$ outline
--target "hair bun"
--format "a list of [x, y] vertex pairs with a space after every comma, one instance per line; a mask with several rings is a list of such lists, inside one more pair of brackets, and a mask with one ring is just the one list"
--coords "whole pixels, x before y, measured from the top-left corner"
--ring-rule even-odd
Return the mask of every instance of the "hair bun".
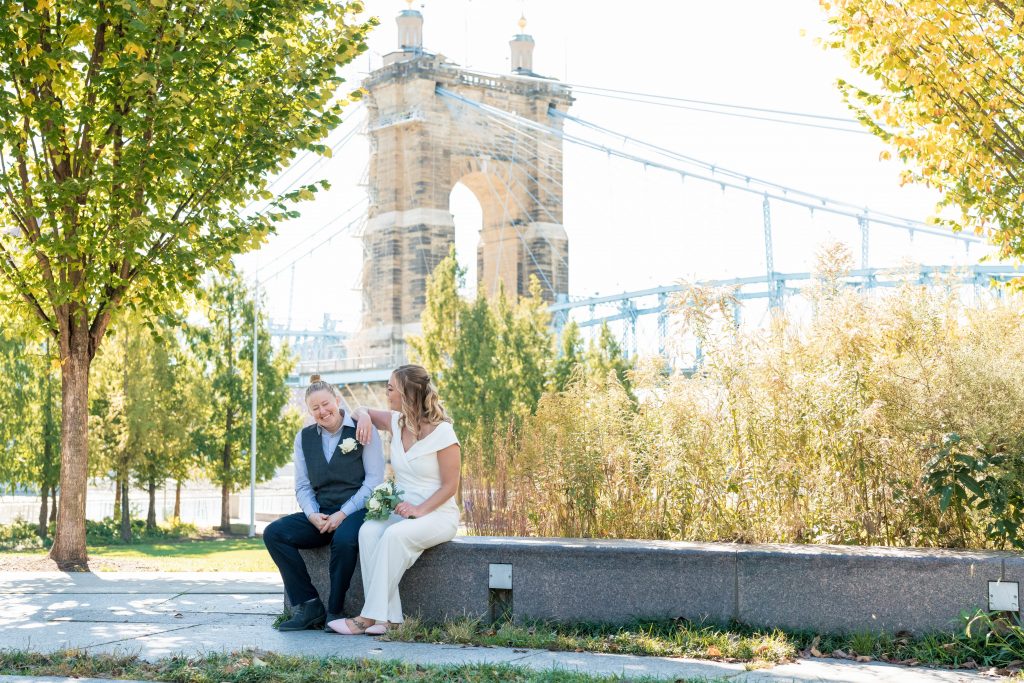
[[309, 380], [310, 384], [312, 384], [321, 381], [321, 376], [318, 374], [314, 374], [310, 376]]

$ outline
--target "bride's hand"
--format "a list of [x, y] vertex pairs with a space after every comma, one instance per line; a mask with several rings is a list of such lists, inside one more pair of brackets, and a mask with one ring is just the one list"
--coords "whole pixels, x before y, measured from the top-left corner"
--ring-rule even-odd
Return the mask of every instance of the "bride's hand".
[[395, 509], [395, 513], [402, 517], [409, 518], [414, 518], [419, 516], [419, 507], [405, 502], [400, 502]]
[[356, 434], [356, 439], [365, 446], [369, 443], [372, 437], [372, 421], [368, 413], [364, 411], [360, 411], [357, 415]]

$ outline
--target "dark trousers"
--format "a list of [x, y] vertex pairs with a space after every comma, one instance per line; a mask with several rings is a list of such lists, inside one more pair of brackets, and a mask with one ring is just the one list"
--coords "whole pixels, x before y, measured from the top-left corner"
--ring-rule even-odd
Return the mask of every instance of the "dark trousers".
[[345, 518], [334, 532], [321, 533], [302, 512], [292, 514], [272, 522], [264, 531], [263, 540], [282, 577], [291, 605], [297, 605], [318, 597], [299, 549], [308, 549], [331, 545], [329, 566], [330, 590], [328, 612], [337, 615], [342, 613], [345, 598], [358, 558], [358, 534], [366, 513], [366, 509], [360, 509]]

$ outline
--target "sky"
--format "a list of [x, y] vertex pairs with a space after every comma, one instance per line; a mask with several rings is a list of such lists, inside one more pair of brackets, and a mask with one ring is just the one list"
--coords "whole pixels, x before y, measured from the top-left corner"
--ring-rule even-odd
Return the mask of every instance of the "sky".
[[[603, 0], [426, 0], [412, 5], [424, 15], [424, 47], [462, 66], [484, 72], [509, 73], [509, 41], [522, 14], [536, 43], [533, 71], [571, 84], [846, 118], [852, 118], [835, 85], [836, 78], [860, 79], [841, 53], [824, 50], [813, 40], [829, 31], [816, 0], [752, 0], [607, 2]], [[686, 281], [752, 276], [765, 273], [762, 199], [565, 143], [564, 154], [564, 222], [569, 238], [570, 295], [576, 297], [611, 294]], [[937, 195], [921, 186], [900, 186], [900, 162], [879, 160], [884, 146], [871, 135], [778, 124], [578, 93], [569, 114], [622, 134], [615, 144], [632, 154], [646, 153], [625, 137], [647, 142], [755, 177], [919, 221], [931, 216]], [[364, 201], [368, 142], [357, 130], [365, 113], [355, 107], [328, 142], [339, 145], [332, 160], [301, 158], [270, 187], [280, 191], [296, 180], [329, 179], [333, 188], [299, 207], [303, 216], [282, 226], [261, 249], [236, 260], [250, 280], [258, 273], [272, 323], [294, 329], [319, 329], [324, 325], [354, 333], [358, 329], [361, 301], [357, 287], [362, 266], [361, 244], [356, 235]], [[859, 263], [860, 233], [855, 220], [775, 203], [771, 208], [776, 272], [807, 272], [823, 243], [845, 241]], [[870, 265], [975, 263], [989, 249], [878, 226], [871, 229]], [[343, 69], [349, 86], [356, 87], [397, 45], [394, 17], [407, 5], [397, 0], [367, 0], [365, 14], [379, 17], [382, 24], [370, 34], [368, 51]], [[474, 278], [476, 234], [481, 208], [467, 188], [456, 185], [451, 198], [459, 257]], [[584, 130], [567, 123], [567, 132]]]

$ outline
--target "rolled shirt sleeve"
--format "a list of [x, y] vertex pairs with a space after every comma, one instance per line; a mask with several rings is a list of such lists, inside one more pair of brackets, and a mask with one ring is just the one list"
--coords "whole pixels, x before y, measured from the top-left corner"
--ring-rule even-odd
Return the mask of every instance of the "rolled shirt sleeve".
[[296, 498], [301, 510], [307, 517], [320, 511], [314, 490], [309, 479], [307, 466], [302, 448], [302, 434], [301, 429], [295, 439], [293, 456], [294, 466], [294, 481]]
[[[384, 463], [382, 442], [377, 429], [373, 428], [371, 432], [371, 439], [363, 448], [362, 457], [365, 473], [364, 480], [361, 486], [353, 496], [341, 506], [341, 511], [347, 516], [363, 508], [374, 487], [383, 482], [384, 474]], [[295, 485], [298, 486], [298, 478]]]

